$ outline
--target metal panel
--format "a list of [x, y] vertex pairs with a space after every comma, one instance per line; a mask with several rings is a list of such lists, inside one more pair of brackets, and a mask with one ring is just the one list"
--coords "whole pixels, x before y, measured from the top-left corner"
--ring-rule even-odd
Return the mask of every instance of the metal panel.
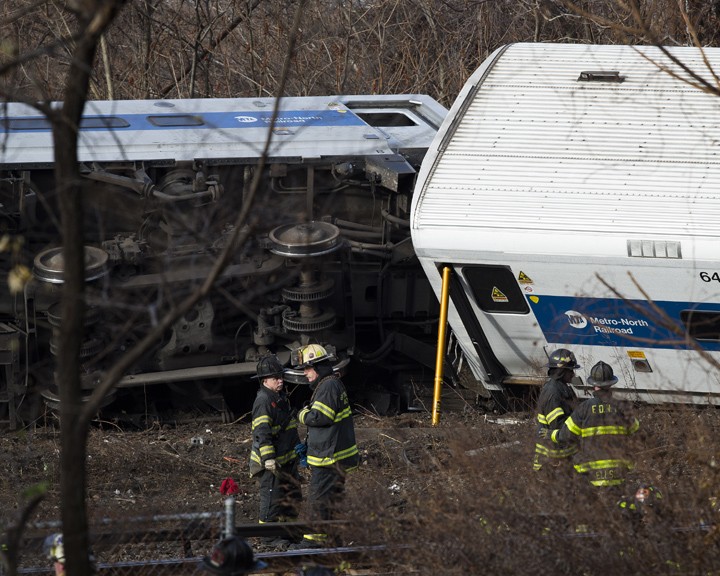
[[[126, 119], [127, 128], [80, 130], [78, 155], [81, 162], [153, 161], [158, 160], [189, 161], [197, 159], [212, 161], [253, 161], [260, 157], [267, 138], [275, 100], [270, 98], [200, 99], [153, 101], [91, 101], [86, 104], [85, 115], [93, 117], [114, 117]], [[269, 153], [270, 158], [283, 159], [291, 158], [315, 160], [323, 158], [382, 155], [408, 150], [426, 150], [448, 110], [426, 95], [388, 96], [378, 95], [356, 96], [335, 95], [318, 97], [288, 97], [282, 99]], [[0, 165], [11, 167], [53, 163], [52, 137], [49, 129], [8, 131], [5, 119], [42, 118], [38, 111], [29, 106], [17, 103], [6, 103], [0, 116]], [[411, 120], [408, 125], [387, 127], [369, 125], [355, 113], [377, 110], [402, 114]], [[173, 118], [191, 116], [200, 120], [200, 124], [183, 126], [161, 126], [147, 118], [164, 115]]]
[[[459, 232], [485, 229], [587, 232], [599, 228], [619, 234], [674, 237], [694, 235], [717, 237], [720, 212], [720, 147], [720, 99], [688, 83], [688, 75], [653, 47], [528, 44], [512, 45], [491, 64], [471, 77], [467, 94], [471, 99], [461, 118], [452, 117], [464, 109], [455, 105], [445, 124], [444, 149], [431, 150], [425, 161], [434, 165], [418, 183], [416, 205], [413, 215], [414, 241], [422, 246], [422, 229], [451, 227]], [[700, 51], [693, 48], [671, 48], [673, 54], [715, 86]], [[618, 71], [624, 82], [578, 82], [580, 73], [588, 71]], [[705, 48], [704, 55], [720, 71], [720, 48]], [[660, 65], [673, 71], [674, 76], [661, 69]]]

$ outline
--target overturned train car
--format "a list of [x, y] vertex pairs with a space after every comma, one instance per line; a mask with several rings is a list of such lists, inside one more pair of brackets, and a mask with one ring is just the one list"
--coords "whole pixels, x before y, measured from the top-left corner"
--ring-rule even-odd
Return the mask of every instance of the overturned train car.
[[[447, 111], [428, 96], [407, 96], [347, 96], [284, 98], [274, 118], [274, 99], [219, 99], [88, 102], [79, 132], [79, 159], [84, 180], [87, 304], [83, 350], [83, 386], [91, 391], [108, 365], [141, 338], [173, 302], [199, 287], [234, 228], [238, 213], [247, 206], [252, 180], [259, 176], [259, 186], [249, 208], [247, 240], [237, 249], [212, 294], [179, 320], [107, 398], [107, 405], [145, 403], [147, 394], [178, 406], [210, 405], [230, 417], [255, 395], [249, 380], [261, 355], [272, 351], [287, 363], [292, 347], [313, 341], [334, 349], [343, 372], [352, 359], [361, 360], [347, 377], [380, 404], [397, 404], [402, 410], [411, 400], [411, 385], [428, 378], [437, 313], [436, 299], [415, 257], [409, 231], [409, 211], [416, 172]], [[0, 189], [4, 276], [31, 269], [33, 278], [14, 294], [4, 287], [0, 305], [0, 357], [2, 364], [0, 406], [4, 419], [13, 425], [36, 414], [43, 404], [56, 408], [59, 400], [54, 371], [63, 273], [51, 128], [45, 118], [24, 104], [4, 104], [0, 121]], [[289, 383], [304, 384], [302, 373], [288, 372]], [[269, 135], [271, 139], [263, 166], [260, 161]]]
[[720, 100], [717, 94], [718, 48], [518, 44], [498, 48], [468, 81], [450, 111], [422, 165], [411, 213], [413, 246], [439, 296], [442, 268], [451, 267], [449, 320], [472, 378], [501, 395], [527, 390], [544, 383], [548, 354], [555, 348], [572, 348], [582, 366], [574, 383], [579, 396], [588, 393], [587, 377], [593, 364], [601, 360], [611, 364], [620, 380], [615, 389], [626, 398], [654, 403], [720, 404], [720, 165], [716, 135], [720, 129]]

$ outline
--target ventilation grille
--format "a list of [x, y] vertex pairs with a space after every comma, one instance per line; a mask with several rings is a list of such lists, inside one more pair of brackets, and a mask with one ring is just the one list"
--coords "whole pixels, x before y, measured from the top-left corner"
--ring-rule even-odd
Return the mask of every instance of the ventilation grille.
[[628, 240], [627, 244], [628, 250], [628, 256], [632, 257], [653, 258], [659, 258], [682, 259], [680, 242], [674, 241], [644, 240]]

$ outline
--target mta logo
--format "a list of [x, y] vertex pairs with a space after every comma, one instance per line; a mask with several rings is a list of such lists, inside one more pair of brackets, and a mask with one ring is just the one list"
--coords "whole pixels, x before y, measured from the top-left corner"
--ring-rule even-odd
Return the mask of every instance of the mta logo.
[[576, 311], [572, 310], [565, 311], [565, 314], [571, 327], [578, 329], [582, 329], [586, 327], [588, 323], [586, 317], [582, 314]]

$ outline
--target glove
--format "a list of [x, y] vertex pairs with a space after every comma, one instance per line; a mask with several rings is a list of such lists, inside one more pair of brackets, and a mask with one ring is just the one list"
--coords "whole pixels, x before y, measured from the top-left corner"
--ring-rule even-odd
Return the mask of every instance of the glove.
[[299, 466], [304, 468], [308, 468], [307, 457], [307, 443], [299, 443], [294, 448], [295, 452], [298, 456]]
[[542, 427], [538, 429], [537, 434], [538, 439], [543, 440], [551, 440], [551, 436], [552, 432], [549, 428]]
[[264, 464], [264, 468], [269, 471], [274, 472], [276, 471], [277, 467], [275, 459], [267, 459]]

